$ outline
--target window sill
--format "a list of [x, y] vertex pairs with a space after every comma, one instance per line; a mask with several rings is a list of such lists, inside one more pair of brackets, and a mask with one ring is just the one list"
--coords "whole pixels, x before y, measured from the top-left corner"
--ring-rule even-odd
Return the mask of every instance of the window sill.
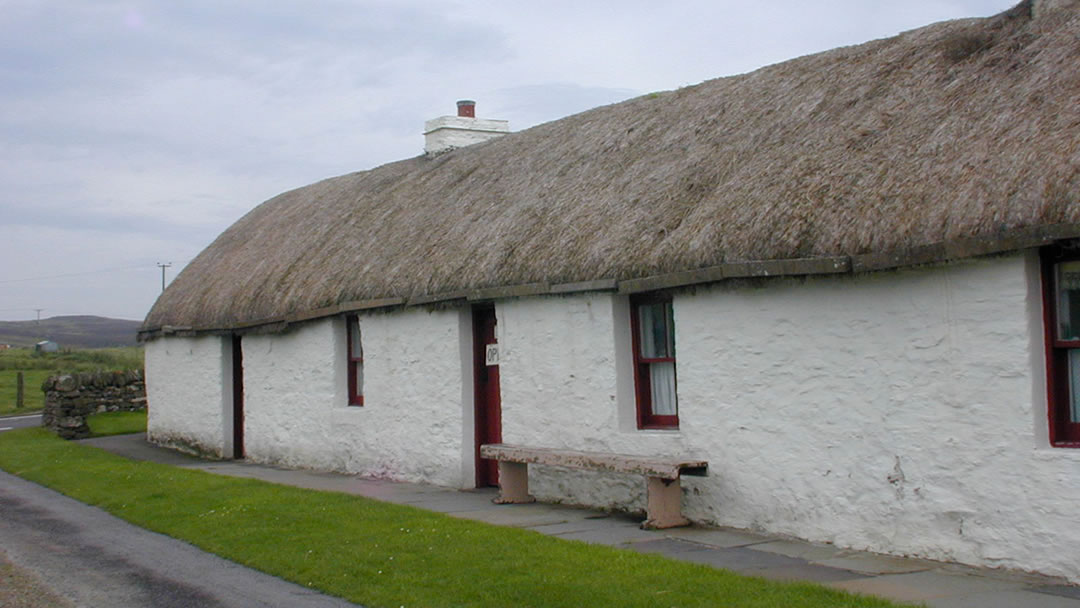
[[658, 421], [653, 421], [644, 423], [639, 419], [638, 421], [637, 430], [649, 430], [672, 431], [679, 431], [680, 427], [678, 421], [666, 421], [662, 422]]
[[1057, 446], [1045, 445], [1037, 447], [1032, 454], [1033, 460], [1040, 463], [1058, 463], [1063, 462], [1080, 463], [1080, 444], [1075, 445], [1065, 446], [1059, 445]]
[[642, 434], [669, 435], [677, 435], [681, 433], [679, 427], [640, 427], [632, 430], [631, 433]]

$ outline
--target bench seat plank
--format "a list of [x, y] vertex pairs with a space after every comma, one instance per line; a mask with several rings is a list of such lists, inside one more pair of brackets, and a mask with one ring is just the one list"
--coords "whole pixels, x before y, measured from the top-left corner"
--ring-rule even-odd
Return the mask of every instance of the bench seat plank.
[[702, 476], [707, 475], [707, 462], [698, 460], [631, 455], [531, 447], [508, 444], [486, 444], [481, 446], [481, 458], [528, 464], [532, 463], [622, 473], [640, 474], [644, 476], [668, 480], [678, 479], [682, 475], [691, 475]]

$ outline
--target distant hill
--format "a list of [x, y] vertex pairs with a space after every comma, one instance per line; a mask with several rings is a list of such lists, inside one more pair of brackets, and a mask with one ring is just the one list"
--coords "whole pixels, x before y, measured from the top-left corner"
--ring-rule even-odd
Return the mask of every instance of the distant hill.
[[29, 347], [42, 340], [48, 339], [57, 342], [61, 348], [96, 348], [116, 346], [131, 346], [136, 344], [136, 332], [142, 321], [116, 319], [94, 316], [80, 315], [82, 316], [58, 316], [36, 321], [0, 321], [0, 344], [9, 344], [16, 347]]

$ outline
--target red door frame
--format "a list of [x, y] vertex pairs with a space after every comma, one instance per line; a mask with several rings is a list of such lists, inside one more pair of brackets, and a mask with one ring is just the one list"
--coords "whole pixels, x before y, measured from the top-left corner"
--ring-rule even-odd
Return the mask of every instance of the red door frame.
[[501, 443], [501, 408], [499, 382], [499, 368], [497, 364], [488, 365], [486, 354], [488, 344], [497, 344], [495, 328], [497, 323], [494, 305], [476, 305], [472, 311], [474, 352], [473, 357], [475, 421], [475, 443], [476, 487], [496, 486], [498, 482], [497, 461], [480, 458], [480, 445], [487, 443]]
[[244, 459], [245, 455], [244, 446], [244, 397], [243, 362], [241, 336], [232, 335], [232, 367], [233, 423], [233, 451], [232, 458], [237, 459]]

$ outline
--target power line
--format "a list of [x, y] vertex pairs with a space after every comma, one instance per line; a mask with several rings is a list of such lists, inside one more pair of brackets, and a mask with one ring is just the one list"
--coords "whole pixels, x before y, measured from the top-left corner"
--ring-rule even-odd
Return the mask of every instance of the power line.
[[27, 282], [64, 278], [69, 278], [97, 274], [130, 270], [135, 270], [148, 269], [150, 264], [142, 264], [144, 265], [121, 267], [72, 273], [14, 279], [0, 279], [0, 284]]

